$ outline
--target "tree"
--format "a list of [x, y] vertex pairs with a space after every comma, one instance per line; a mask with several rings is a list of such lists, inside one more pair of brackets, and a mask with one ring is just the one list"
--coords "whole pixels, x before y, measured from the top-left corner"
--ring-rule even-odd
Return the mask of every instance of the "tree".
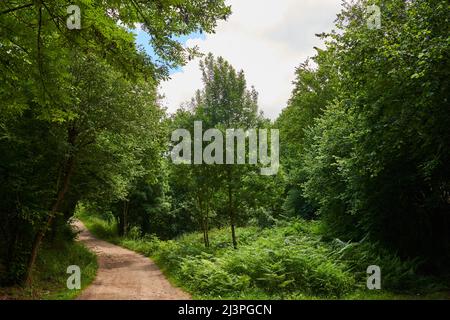
[[348, 5], [338, 18], [338, 25], [343, 31], [330, 33], [328, 40], [328, 50], [332, 50], [339, 76], [338, 99], [328, 107], [324, 114], [307, 134], [304, 164], [304, 172], [307, 178], [303, 185], [306, 197], [319, 205], [319, 212], [331, 227], [329, 231], [342, 238], [358, 240], [367, 235], [396, 251], [403, 257], [423, 257], [428, 268], [436, 271], [448, 269], [450, 246], [449, 236], [450, 226], [449, 180], [450, 172], [447, 165], [450, 155], [448, 147], [450, 139], [448, 99], [449, 57], [445, 53], [448, 49], [448, 33], [445, 27], [448, 23], [449, 6], [445, 1], [375, 1], [381, 8], [383, 25], [381, 29], [368, 29], [365, 22], [366, 1], [360, 1], [353, 5]]
[[[0, 162], [2, 185], [1, 217], [2, 225], [0, 245], [0, 263], [8, 265], [5, 281], [17, 282], [25, 278], [29, 284], [32, 268], [44, 235], [51, 226], [56, 227], [55, 218], [63, 214], [66, 218], [70, 216], [79, 200], [98, 201], [103, 196], [102, 202], [126, 200], [131, 187], [142, 175], [151, 175], [153, 163], [145, 163], [146, 156], [154, 160], [161, 151], [159, 123], [161, 112], [156, 106], [156, 88], [158, 81], [167, 77], [169, 68], [180, 65], [197, 53], [195, 49], [185, 49], [173, 37], [197, 31], [213, 32], [217, 20], [227, 18], [231, 9], [221, 1], [194, 0], [182, 2], [164, 1], [79, 1], [82, 29], [70, 31], [66, 26], [67, 6], [61, 3], [41, 0], [32, 2], [12, 0], [0, 4], [0, 125], [0, 148], [3, 152]], [[135, 46], [135, 37], [130, 30], [137, 25], [150, 34], [152, 45], [160, 61], [155, 61]], [[26, 248], [25, 243], [33, 243], [31, 248]], [[28, 268], [23, 262], [28, 255]]]
[[[253, 89], [248, 91], [245, 78], [243, 71], [237, 72], [230, 64], [220, 57], [215, 59], [213, 55], [209, 54], [200, 65], [203, 76], [204, 89], [197, 94], [195, 113], [203, 120], [204, 126], [204, 130], [211, 128], [221, 129], [223, 134], [228, 129], [241, 129], [245, 131], [256, 126], [260, 119], [257, 106], [257, 92]], [[252, 169], [247, 165], [241, 165], [219, 164], [219, 175], [226, 191], [227, 203], [227, 208], [231, 230], [233, 247], [236, 248], [237, 244], [235, 230], [237, 215], [239, 208], [238, 198], [236, 197], [240, 192], [244, 175]], [[235, 158], [237, 153], [234, 152]]]
[[302, 165], [302, 157], [306, 146], [305, 139], [305, 132], [314, 125], [314, 120], [321, 117], [324, 111], [327, 107], [337, 96], [338, 78], [332, 49], [322, 50], [316, 48], [317, 54], [312, 58], [301, 64], [296, 71], [296, 79], [294, 82], [294, 90], [286, 108], [282, 112], [276, 121], [275, 126], [280, 129], [280, 137], [283, 148], [281, 163], [287, 174], [286, 185], [286, 200], [284, 206], [285, 210], [291, 215], [310, 219], [315, 217], [315, 212], [316, 206], [310, 200], [306, 199], [301, 191], [301, 184], [305, 181], [305, 177], [301, 169]]
[[[147, 172], [143, 164], [146, 157], [153, 159], [159, 155], [161, 144], [157, 129], [159, 120], [162, 114], [155, 104], [156, 93], [153, 85], [144, 83], [134, 83], [128, 81], [106, 64], [98, 61], [93, 57], [82, 56], [75, 60], [70, 73], [74, 76], [73, 97], [75, 103], [66, 107], [73, 116], [72, 120], [56, 125], [67, 133], [62, 146], [64, 153], [59, 161], [59, 173], [57, 180], [56, 201], [52, 206], [44, 225], [36, 234], [29, 261], [28, 272], [28, 282], [37, 252], [37, 250], [47, 230], [51, 225], [57, 213], [61, 211], [69, 192], [75, 200], [92, 199], [101, 196], [103, 201], [125, 198], [133, 181]], [[84, 185], [83, 191], [70, 191], [73, 187], [72, 179], [78, 185]]]

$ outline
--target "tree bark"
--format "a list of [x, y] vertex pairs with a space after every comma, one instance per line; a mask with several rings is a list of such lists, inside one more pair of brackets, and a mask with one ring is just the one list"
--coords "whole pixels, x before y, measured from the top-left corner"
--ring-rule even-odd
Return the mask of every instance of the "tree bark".
[[209, 209], [208, 204], [206, 208], [205, 226], [206, 243], [206, 247], [208, 248], [210, 247], [209, 236]]
[[232, 177], [231, 168], [229, 168], [228, 171], [228, 198], [229, 212], [231, 229], [232, 239], [233, 248], [237, 250], [237, 241], [235, 231], [235, 216], [233, 204], [232, 187]]
[[128, 214], [129, 202], [130, 201], [124, 200], [123, 217], [123, 236], [126, 236], [128, 232], [127, 222], [128, 218]]
[[[64, 200], [64, 198], [69, 188], [70, 180], [73, 173], [75, 158], [72, 150], [70, 150], [69, 156], [66, 161], [62, 185], [57, 194], [57, 197], [55, 202], [51, 209], [44, 227], [38, 231], [33, 242], [25, 276], [25, 285], [29, 286], [32, 281], [32, 271], [35, 263], [39, 248], [41, 244], [46, 232], [50, 227], [55, 216], [60, 210]], [[72, 127], [68, 129], [68, 141], [70, 146], [74, 148], [77, 134], [76, 130]]]
[[203, 234], [203, 238], [205, 247], [208, 248], [209, 246], [208, 227], [208, 223], [207, 208], [204, 207], [204, 203], [200, 193], [198, 193], [197, 196], [198, 207], [199, 213], [199, 218], [200, 224]]
[[57, 199], [51, 210], [46, 223], [44, 227], [37, 233], [35, 238], [33, 244], [27, 268], [25, 280], [25, 285], [30, 285], [32, 281], [31, 274], [32, 276], [32, 270], [34, 266], [38, 251], [47, 230], [49, 229], [56, 214], [60, 209], [63, 202], [69, 186], [70, 180], [72, 174], [74, 163], [73, 159], [69, 159], [68, 164], [68, 170], [65, 175], [64, 180], [63, 187], [58, 193]]

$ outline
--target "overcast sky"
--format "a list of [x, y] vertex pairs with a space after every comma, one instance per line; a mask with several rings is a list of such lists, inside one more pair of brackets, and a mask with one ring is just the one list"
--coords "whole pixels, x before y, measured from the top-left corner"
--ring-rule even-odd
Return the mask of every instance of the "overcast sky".
[[[233, 12], [228, 21], [220, 21], [215, 33], [204, 36], [194, 35], [185, 39], [185, 45], [191, 47], [197, 44], [203, 53], [211, 52], [216, 56], [222, 56], [232, 64], [237, 70], [244, 70], [248, 85], [253, 85], [259, 93], [259, 106], [267, 117], [275, 119], [286, 105], [292, 90], [295, 68], [309, 56], [314, 54], [313, 46], [322, 47], [320, 40], [316, 38], [315, 34], [331, 30], [336, 15], [340, 10], [341, 0], [228, 0]], [[183, 68], [172, 73], [171, 79], [161, 84], [160, 92], [166, 96], [162, 103], [167, 107], [169, 112], [174, 112], [182, 103], [191, 99], [197, 89], [202, 88], [198, 59], [190, 62]]]

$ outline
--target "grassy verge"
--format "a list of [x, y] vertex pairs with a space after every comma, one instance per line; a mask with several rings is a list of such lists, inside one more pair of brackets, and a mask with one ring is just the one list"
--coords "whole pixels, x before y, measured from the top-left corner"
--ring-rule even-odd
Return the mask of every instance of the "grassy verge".
[[[73, 241], [61, 242], [56, 245], [51, 246], [47, 245], [42, 248], [37, 260], [35, 269], [33, 275], [33, 282], [32, 286], [25, 288], [19, 286], [3, 288], [0, 288], [0, 296], [4, 299], [19, 299], [58, 300], [68, 300], [73, 299], [88, 285], [94, 280], [97, 269], [97, 262], [95, 254], [91, 253], [84, 245]], [[66, 273], [67, 269], [69, 265], [78, 265], [81, 270], [81, 290], [69, 290], [66, 284], [67, 278], [71, 275]]]
[[[255, 227], [237, 228], [239, 247], [236, 251], [230, 245], [229, 229], [212, 230], [210, 234], [211, 246], [205, 249], [201, 233], [188, 234], [174, 240], [162, 241], [153, 236], [120, 238], [116, 236], [116, 227], [114, 222], [107, 222], [97, 217], [82, 215], [80, 217], [95, 235], [152, 258], [173, 283], [191, 293], [194, 299], [390, 299], [450, 299], [449, 279], [437, 279], [429, 277], [418, 277], [414, 271], [416, 261], [400, 261], [396, 256], [381, 250], [371, 244], [348, 244], [337, 241], [326, 241], [322, 240], [320, 223], [300, 221], [281, 224], [274, 228], [260, 229]], [[369, 291], [366, 287], [366, 267], [371, 264], [379, 264], [383, 272], [383, 290]]]

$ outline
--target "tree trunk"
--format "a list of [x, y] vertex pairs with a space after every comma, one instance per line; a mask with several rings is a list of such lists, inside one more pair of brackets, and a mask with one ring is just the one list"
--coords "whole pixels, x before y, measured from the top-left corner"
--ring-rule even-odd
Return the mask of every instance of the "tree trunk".
[[[50, 227], [55, 216], [60, 210], [66, 194], [69, 188], [70, 180], [73, 172], [74, 166], [75, 158], [73, 154], [73, 150], [70, 150], [70, 155], [66, 161], [64, 173], [62, 186], [58, 191], [56, 200], [49, 214], [45, 225], [42, 229], [38, 231], [33, 242], [25, 276], [25, 285], [29, 286], [32, 281], [32, 272], [36, 259], [38, 251], [46, 232]], [[77, 134], [75, 129], [72, 126], [68, 131], [68, 141], [71, 147], [74, 147]]]
[[127, 228], [128, 220], [128, 216], [129, 202], [128, 200], [124, 200], [122, 224], [122, 236], [126, 236], [128, 232], [128, 226]]
[[118, 214], [117, 218], [118, 226], [118, 230], [117, 230], [119, 238], [124, 236], [124, 227], [123, 210], [122, 208], [122, 212]]
[[206, 210], [205, 225], [206, 244], [207, 249], [208, 248], [210, 247], [209, 236], [209, 218], [209, 208], [207, 204]]
[[231, 216], [231, 222], [232, 220], [231, 226], [232, 238], [233, 248], [236, 249], [237, 249], [237, 241], [235, 231], [235, 229], [234, 216]]
[[204, 244], [207, 249], [210, 246], [209, 241], [208, 229], [208, 225], [207, 218], [205, 217], [203, 218], [202, 219], [202, 224], [203, 234]]
[[200, 224], [203, 234], [203, 238], [205, 247], [207, 248], [209, 247], [208, 230], [207, 218], [206, 211], [204, 211], [203, 203], [203, 199], [202, 199], [200, 194], [197, 194], [197, 198], [199, 214], [199, 218]]
[[36, 259], [39, 248], [47, 230], [49, 229], [56, 214], [59, 211], [64, 200], [64, 197], [67, 192], [69, 185], [74, 163], [73, 158], [68, 160], [68, 169], [65, 174], [64, 180], [63, 187], [58, 193], [57, 199], [51, 210], [46, 223], [44, 227], [37, 233], [35, 238], [33, 244], [30, 256], [26, 273], [25, 282], [26, 285], [30, 285], [32, 280], [31, 278], [32, 272], [33, 267]]
[[206, 249], [208, 247], [207, 242], [207, 236], [206, 231], [204, 227], [204, 223], [202, 223], [203, 235], [204, 245]]
[[235, 216], [233, 204], [232, 189], [232, 182], [231, 180], [232, 176], [231, 172], [231, 168], [229, 168], [228, 171], [228, 199], [229, 211], [231, 230], [232, 236], [232, 240], [233, 248], [237, 250], [237, 241], [235, 231]]
[[56, 216], [52, 221], [50, 227], [49, 226], [50, 232], [47, 236], [48, 241], [52, 244], [54, 244], [56, 237], [56, 229], [58, 225], [58, 219]]

